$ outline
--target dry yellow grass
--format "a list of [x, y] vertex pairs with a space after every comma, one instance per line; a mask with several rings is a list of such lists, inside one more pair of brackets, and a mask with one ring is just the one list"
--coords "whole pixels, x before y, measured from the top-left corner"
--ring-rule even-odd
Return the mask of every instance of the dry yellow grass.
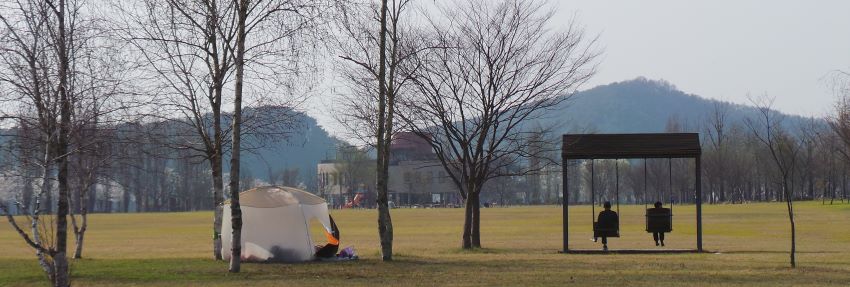
[[[85, 258], [72, 263], [74, 283], [83, 286], [162, 286], [308, 285], [315, 286], [392, 284], [429, 286], [442, 285], [470, 286], [491, 285], [579, 285], [660, 286], [669, 285], [697, 286], [710, 285], [737, 286], [849, 286], [850, 279], [850, 204], [824, 206], [817, 202], [797, 203], [798, 239], [798, 269], [788, 268], [789, 235], [784, 203], [704, 206], [705, 247], [711, 253], [695, 254], [610, 255], [565, 255], [556, 253], [561, 247], [561, 208], [553, 206], [482, 209], [482, 243], [485, 249], [470, 251], [459, 250], [462, 209], [396, 209], [392, 211], [394, 225], [396, 261], [389, 263], [379, 261], [375, 210], [345, 210], [332, 212], [341, 230], [343, 246], [354, 245], [361, 257], [357, 262], [290, 264], [245, 264], [241, 274], [227, 274], [225, 263], [211, 260], [211, 212], [91, 215]], [[4, 223], [0, 225], [0, 286], [44, 285], [44, 278], [34, 260], [33, 252]], [[611, 248], [655, 248], [650, 235], [643, 231], [643, 206], [621, 206], [622, 238], [611, 240]], [[694, 206], [675, 206], [674, 232], [667, 237], [668, 248], [694, 248]], [[571, 243], [574, 248], [600, 248], [590, 240], [590, 206], [571, 207]]]

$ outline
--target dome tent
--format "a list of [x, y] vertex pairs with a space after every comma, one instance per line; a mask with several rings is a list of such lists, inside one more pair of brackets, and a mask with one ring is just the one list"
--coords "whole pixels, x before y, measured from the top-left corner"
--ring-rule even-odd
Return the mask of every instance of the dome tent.
[[[255, 188], [240, 193], [240, 204], [242, 212], [243, 224], [241, 233], [242, 241], [242, 256], [243, 261], [268, 262], [291, 262], [308, 261], [314, 258], [315, 247], [309, 231], [309, 223], [314, 217], [322, 224], [326, 231], [331, 232], [331, 225], [326, 201], [319, 197], [308, 192], [290, 187], [268, 186]], [[228, 261], [231, 255], [231, 247], [232, 231], [230, 207], [230, 201], [223, 203], [222, 242], [221, 256]]]

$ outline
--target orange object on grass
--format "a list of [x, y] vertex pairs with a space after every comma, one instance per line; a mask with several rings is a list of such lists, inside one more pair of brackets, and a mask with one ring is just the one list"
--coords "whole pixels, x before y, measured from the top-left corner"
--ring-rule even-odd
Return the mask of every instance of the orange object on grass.
[[337, 245], [339, 245], [339, 240], [326, 230], [323, 230], [327, 238], [328, 242], [328, 244]]

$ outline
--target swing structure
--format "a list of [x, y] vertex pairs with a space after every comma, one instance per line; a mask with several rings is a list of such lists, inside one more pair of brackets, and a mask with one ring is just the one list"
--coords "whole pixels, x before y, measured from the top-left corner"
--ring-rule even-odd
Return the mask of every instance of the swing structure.
[[[646, 133], [642, 134], [568, 134], [563, 136], [562, 155], [562, 170], [563, 190], [562, 196], [563, 218], [563, 249], [560, 253], [680, 253], [703, 252], [702, 243], [701, 161], [701, 150], [698, 133]], [[595, 195], [593, 162], [597, 159], [644, 159], [657, 158], [668, 158], [668, 171], [672, 174], [671, 158], [691, 158], [695, 160], [695, 170], [696, 235], [696, 249], [623, 249], [606, 251], [598, 250], [582, 250], [569, 248], [569, 195], [568, 160], [591, 160], [591, 198], [592, 204], [594, 236], [619, 237], [619, 222], [614, 227], [608, 226], [603, 228], [595, 219]], [[672, 232], [672, 201], [670, 207], [655, 210], [646, 208], [646, 232]], [[619, 167], [615, 162], [616, 179], [615, 190], [618, 216], [619, 214]], [[645, 172], [643, 202], [647, 205], [646, 173]], [[669, 190], [672, 196], [672, 186]]]

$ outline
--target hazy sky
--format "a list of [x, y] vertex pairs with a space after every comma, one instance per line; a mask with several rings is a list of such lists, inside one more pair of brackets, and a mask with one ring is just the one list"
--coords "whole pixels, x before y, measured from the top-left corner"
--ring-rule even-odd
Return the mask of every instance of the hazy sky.
[[[722, 0], [700, 1], [665, 0], [616, 1], [596, 0], [549, 0], [558, 9], [555, 26], [565, 26], [573, 16], [584, 26], [589, 34], [599, 35], [598, 44], [603, 51], [598, 73], [583, 89], [603, 84], [643, 77], [668, 81], [687, 93], [749, 105], [748, 95], [758, 96], [765, 94], [775, 98], [775, 108], [788, 113], [810, 116], [822, 116], [829, 112], [834, 100], [829, 77], [838, 69], [850, 72], [850, 1], [810, 1], [746, 0], [730, 1]], [[330, 116], [328, 97], [314, 102], [308, 111], [334, 134], [339, 135], [340, 128]]]
[[599, 35], [599, 42], [605, 51], [597, 76], [584, 88], [644, 76], [651, 79], [665, 79], [687, 93], [739, 103], [748, 103], [747, 94], [758, 95], [766, 94], [776, 98], [775, 107], [782, 111], [796, 114], [821, 116], [828, 112], [834, 100], [831, 90], [830, 75], [835, 69], [850, 70], [850, 1], [680, 1], [668, 0], [614, 1], [592, 0], [568, 1], [552, 1], [559, 9], [558, 21], [565, 23], [574, 16], [585, 25], [588, 32]]

